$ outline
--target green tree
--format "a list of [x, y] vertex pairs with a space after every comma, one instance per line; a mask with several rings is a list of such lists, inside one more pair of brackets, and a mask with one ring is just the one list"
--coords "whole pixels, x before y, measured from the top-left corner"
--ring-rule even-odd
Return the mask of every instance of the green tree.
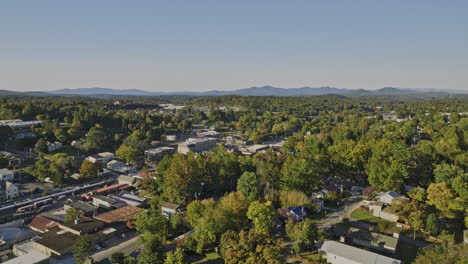
[[408, 170], [410, 166], [411, 156], [409, 149], [400, 143], [387, 140], [388, 139], [384, 139], [378, 142], [377, 142], [372, 150], [372, 155], [369, 161], [368, 168], [369, 166], [368, 179], [369, 183], [376, 188], [383, 191], [393, 190], [401, 188], [404, 181], [409, 175]]
[[152, 238], [157, 237], [160, 239], [165, 239], [168, 234], [169, 228], [169, 224], [167, 218], [166, 218], [158, 212], [154, 212], [142, 211], [136, 217], [135, 222], [136, 230], [142, 233], [147, 237], [151, 237]]
[[174, 252], [170, 252], [168, 253], [164, 262], [164, 264], [183, 264], [187, 263], [184, 260], [184, 254], [181, 248], [177, 248]]
[[435, 214], [431, 214], [427, 217], [426, 221], [426, 225], [425, 229], [432, 235], [438, 235], [440, 232], [440, 225], [438, 220]]
[[82, 214], [81, 213], [78, 209], [74, 208], [70, 208], [66, 210], [64, 220], [65, 223], [72, 223], [74, 220], [79, 219], [80, 219]]
[[163, 192], [163, 197], [171, 202], [182, 204], [187, 204], [192, 198], [195, 191], [195, 187], [199, 184], [200, 172], [198, 165], [194, 157], [191, 155], [176, 154], [172, 157], [170, 165], [164, 173]]
[[464, 209], [462, 204], [448, 184], [444, 182], [445, 183], [433, 183], [428, 187], [427, 192], [427, 204], [435, 206], [441, 212], [450, 217], [454, 217], [456, 212]]
[[125, 144], [122, 144], [116, 151], [116, 153], [117, 157], [127, 162], [128, 163], [136, 163], [140, 155], [140, 151], [137, 149], [132, 147]]
[[75, 260], [75, 263], [79, 264], [83, 264], [86, 260], [91, 254], [94, 250], [93, 245], [91, 238], [87, 235], [80, 235], [76, 240], [72, 251], [74, 260]]
[[257, 201], [253, 201], [248, 208], [247, 217], [254, 222], [255, 230], [258, 234], [268, 235], [270, 232], [273, 225], [273, 220], [275, 213], [274, 209], [270, 201], [263, 203]]
[[124, 253], [120, 252], [117, 252], [113, 254], [112, 255], [110, 259], [112, 263], [117, 264], [124, 264], [124, 261], [125, 257]]
[[4, 154], [0, 153], [0, 168], [7, 168], [9, 165], [9, 163], [7, 159], [6, 159]]
[[47, 140], [43, 138], [41, 138], [36, 142], [34, 150], [35, 152], [40, 154], [47, 153], [48, 151]]
[[156, 237], [150, 237], [149, 239], [145, 240], [143, 248], [141, 252], [138, 256], [137, 260], [139, 264], [162, 264], [164, 261], [164, 249], [162, 245], [162, 243], [160, 239]]
[[259, 182], [257, 176], [254, 172], [244, 172], [241, 176], [237, 182], [237, 190], [243, 194], [249, 201], [253, 201], [259, 198], [259, 192], [260, 194], [259, 186]]
[[318, 172], [314, 168], [314, 164], [309, 163], [306, 159], [298, 159], [290, 162], [286, 162], [282, 170], [283, 176], [281, 180], [281, 185], [283, 190], [296, 190], [301, 191], [309, 195], [316, 189], [321, 185], [321, 178]]
[[455, 177], [463, 175], [463, 169], [455, 165], [443, 163], [436, 165], [435, 169], [434, 170], [434, 174], [436, 182], [445, 182], [450, 183]]
[[97, 125], [91, 128], [86, 135], [86, 137], [83, 142], [82, 146], [85, 151], [89, 153], [94, 153], [102, 151], [105, 151], [109, 146], [109, 141], [107, 137], [103, 127], [97, 124]]
[[418, 254], [414, 260], [412, 264], [439, 264], [443, 263], [458, 264], [464, 264], [468, 263], [468, 258], [464, 252], [463, 245], [456, 245], [438, 244], [427, 246], [427, 247], [420, 248]]
[[418, 187], [409, 191], [408, 194], [410, 198], [417, 200], [421, 202], [424, 202], [426, 197], [426, 192], [424, 188]]

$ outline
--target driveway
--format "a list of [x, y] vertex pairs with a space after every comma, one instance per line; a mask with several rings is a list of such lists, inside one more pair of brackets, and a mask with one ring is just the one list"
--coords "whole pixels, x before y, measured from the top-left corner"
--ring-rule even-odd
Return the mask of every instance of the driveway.
[[350, 218], [352, 212], [360, 206], [362, 205], [363, 201], [363, 197], [361, 196], [351, 196], [345, 203], [344, 207], [342, 207], [338, 209], [334, 212], [324, 217], [316, 226], [320, 229], [328, 229], [332, 227], [334, 225], [340, 222], [341, 222], [344, 217], [349, 218]]

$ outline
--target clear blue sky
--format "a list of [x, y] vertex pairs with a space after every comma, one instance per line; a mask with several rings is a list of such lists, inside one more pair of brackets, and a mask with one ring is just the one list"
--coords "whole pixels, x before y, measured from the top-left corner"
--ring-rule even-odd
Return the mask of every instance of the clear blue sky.
[[1, 1], [0, 10], [0, 89], [19, 90], [46, 90], [85, 87], [107, 87], [121, 89], [142, 89], [154, 91], [211, 90], [227, 90], [266, 85], [282, 87], [323, 86], [372, 89], [384, 87], [468, 89], [468, 1], [412, 0], [396, 1], [357, 0], [317, 1], [309, 0], [273, 1], [237, 0], [137, 1], [100, 0], [56, 1], [41, 0], [19, 1]]

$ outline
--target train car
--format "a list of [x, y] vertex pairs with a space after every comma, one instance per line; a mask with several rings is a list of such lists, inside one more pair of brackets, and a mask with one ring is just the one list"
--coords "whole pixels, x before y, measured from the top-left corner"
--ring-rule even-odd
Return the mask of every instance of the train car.
[[33, 204], [29, 204], [31, 205], [24, 206], [17, 209], [17, 213], [22, 213], [32, 211], [34, 209], [34, 205]]
[[35, 208], [39, 208], [45, 205], [48, 205], [53, 203], [53, 199], [51, 198], [50, 198], [36, 202], [33, 204]]

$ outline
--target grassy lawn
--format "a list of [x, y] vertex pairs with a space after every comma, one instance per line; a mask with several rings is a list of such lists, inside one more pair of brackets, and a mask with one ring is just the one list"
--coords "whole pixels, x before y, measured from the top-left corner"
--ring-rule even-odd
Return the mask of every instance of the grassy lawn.
[[317, 260], [321, 260], [322, 256], [321, 254], [309, 252], [299, 253], [300, 256], [310, 260], [316, 261]]
[[212, 252], [211, 253], [207, 253], [204, 258], [201, 259], [195, 262], [191, 262], [193, 263], [202, 264], [220, 264], [224, 263], [223, 260], [219, 254]]
[[397, 259], [401, 260], [405, 263], [411, 263], [416, 256], [419, 249], [419, 247], [414, 245], [400, 240], [397, 252], [395, 256]]
[[355, 209], [351, 214], [351, 218], [355, 220], [357, 220], [364, 221], [369, 223], [376, 224], [378, 223], [380, 219], [369, 214], [368, 211], [359, 209]]

